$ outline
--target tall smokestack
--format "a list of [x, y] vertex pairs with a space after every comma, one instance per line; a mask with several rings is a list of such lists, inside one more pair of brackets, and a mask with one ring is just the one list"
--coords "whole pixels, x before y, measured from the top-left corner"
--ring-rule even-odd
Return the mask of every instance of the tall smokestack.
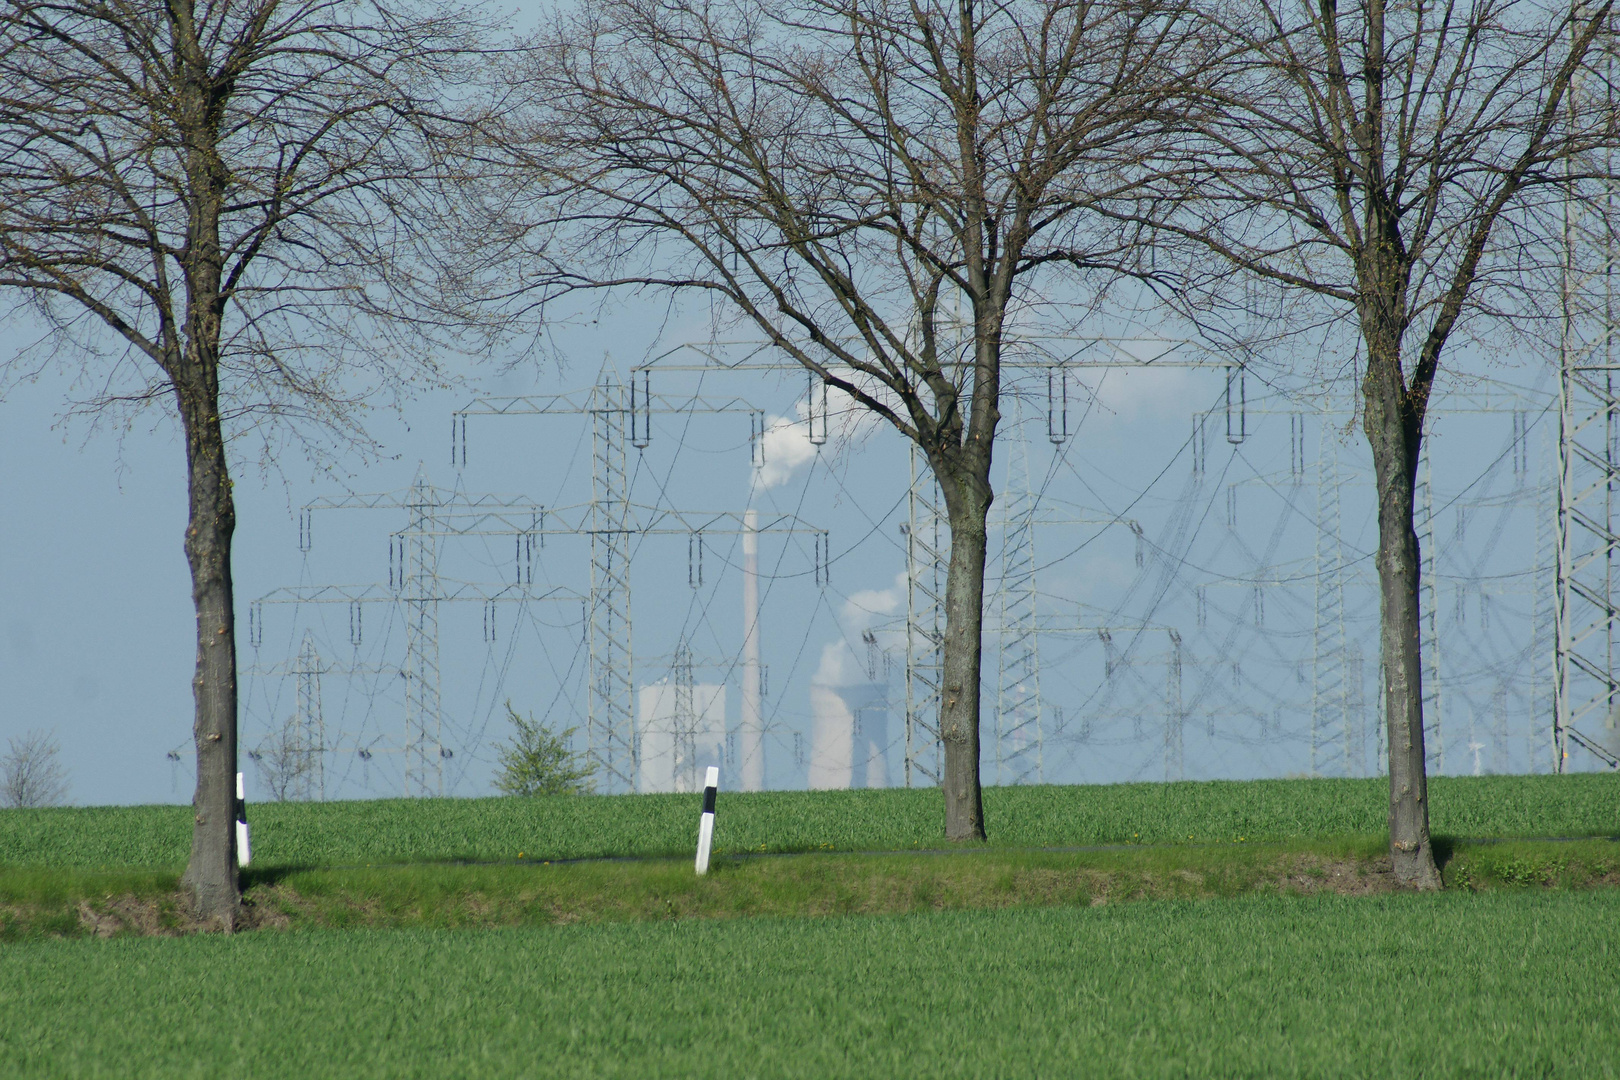
[[764, 782], [764, 765], [759, 620], [757, 516], [755, 509], [747, 509], [744, 516], [743, 545], [743, 624], [744, 628], [742, 690], [738, 740], [738, 786], [741, 791], [762, 791]]

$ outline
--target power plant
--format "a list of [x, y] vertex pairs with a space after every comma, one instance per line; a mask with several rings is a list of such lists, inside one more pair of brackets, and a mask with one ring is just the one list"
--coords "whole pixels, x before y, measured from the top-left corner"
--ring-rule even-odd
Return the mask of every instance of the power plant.
[[[883, 512], [861, 506], [861, 533], [848, 538], [774, 505], [759, 477], [803, 474], [796, 501], [848, 482], [818, 460], [849, 451], [829, 426], [861, 422], [813, 381], [787, 418], [730, 391], [782, 383], [783, 365], [716, 362], [714, 345], [671, 355], [572, 394], [475, 399], [452, 417], [454, 489], [437, 489], [423, 476], [405, 493], [315, 499], [300, 516], [300, 546], [308, 550], [316, 516], [338, 509], [392, 510], [387, 583], [300, 586], [267, 593], [252, 605], [250, 645], [262, 652], [266, 618], [283, 618], [287, 655], [254, 658], [248, 745], [305, 755], [292, 793], [469, 794], [501, 733], [489, 717], [513, 680], [530, 675], [548, 723], [575, 734], [603, 792], [696, 791], [708, 766], [721, 767], [728, 791], [936, 784], [939, 651], [948, 524], [926, 464], [888, 450], [882, 474], [900, 498]], [[1137, 377], [1139, 348], [1079, 361], [1048, 350], [1017, 366], [1005, 411], [986, 589], [981, 731], [987, 784], [1377, 773], [1383, 760], [1375, 582], [1366, 542], [1372, 495], [1349, 397], [1256, 387], [1251, 374], [1178, 345], [1155, 354], [1208, 396], [1179, 444], [1153, 447], [1164, 469], [1138, 494], [1099, 499], [1070, 415], [1110, 407], [1096, 386]], [[1603, 554], [1585, 475], [1617, 440], [1581, 444], [1592, 428], [1589, 379], [1577, 366], [1556, 388], [1474, 378], [1442, 392], [1431, 416], [1431, 446], [1462, 438], [1480, 452], [1420, 468], [1426, 715], [1435, 772], [1540, 771], [1609, 766], [1616, 713], [1601, 679], [1607, 624], [1575, 625], [1610, 585], [1592, 574]], [[589, 434], [590, 497], [556, 504], [468, 491], [468, 421], [499, 416], [584, 425]], [[674, 497], [684, 444], [653, 436], [655, 421], [689, 432], [697, 422], [730, 429], [756, 480], [732, 497]], [[481, 611], [486, 668], [470, 704], [445, 687], [446, 617], [459, 604]], [[466, 543], [515, 552], [482, 582], [443, 570]], [[875, 600], [844, 592], [843, 578], [883, 569], [895, 584]], [[674, 562], [685, 554], [687, 613], [677, 627]], [[715, 370], [727, 376], [724, 395], [703, 391]], [[332, 631], [335, 612], [347, 618], [347, 642]], [[662, 589], [657, 606], [631, 598]]]

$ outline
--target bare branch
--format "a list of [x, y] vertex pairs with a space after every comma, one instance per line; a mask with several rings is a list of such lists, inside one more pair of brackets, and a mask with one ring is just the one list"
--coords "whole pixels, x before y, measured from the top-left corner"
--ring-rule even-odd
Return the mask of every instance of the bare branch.
[[986, 514], [991, 503], [990, 464], [1000, 416], [1007, 328], [1053, 304], [1082, 311], [1122, 279], [1144, 279], [1140, 229], [1101, 210], [1140, 193], [1154, 140], [1173, 138], [1189, 121], [1188, 73], [1206, 52], [1189, 35], [1182, 0], [1020, 0], [987, 5], [909, 0], [727, 0], [694, 6], [675, 0], [581, 0], [536, 37], [531, 55], [508, 67], [507, 84], [528, 106], [492, 132], [487, 155], [512, 161], [523, 186], [502, 208], [531, 268], [511, 302], [543, 305], [582, 290], [686, 289], [721, 297], [777, 349], [891, 424], [925, 452], [945, 498], [952, 531], [941, 731], [946, 747], [948, 834], [982, 836], [977, 777], [977, 693]]
[[22, 736], [8, 740], [8, 751], [0, 760], [0, 805], [9, 808], [47, 807], [61, 805], [66, 798], [68, 787], [66, 775], [60, 764], [60, 745], [45, 731], [30, 731]]

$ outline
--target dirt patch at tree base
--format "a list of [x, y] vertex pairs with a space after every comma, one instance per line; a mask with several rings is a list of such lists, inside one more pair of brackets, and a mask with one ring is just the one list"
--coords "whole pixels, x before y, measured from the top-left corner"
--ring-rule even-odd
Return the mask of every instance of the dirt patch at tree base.
[[[79, 899], [74, 909], [80, 935], [98, 938], [125, 936], [173, 937], [218, 930], [217, 920], [198, 920], [186, 911], [183, 894], [175, 892], [158, 897], [129, 895], [109, 896], [95, 900]], [[280, 908], [263, 906], [245, 898], [239, 910], [235, 930], [290, 929], [291, 919]], [[29, 913], [13, 907], [1, 921], [23, 918]]]

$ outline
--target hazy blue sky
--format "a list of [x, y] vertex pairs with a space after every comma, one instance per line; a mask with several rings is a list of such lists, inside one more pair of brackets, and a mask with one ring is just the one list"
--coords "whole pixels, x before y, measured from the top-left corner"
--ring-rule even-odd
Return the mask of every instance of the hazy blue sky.
[[[1376, 768], [1376, 607], [1368, 557], [1374, 537], [1365, 443], [1344, 409], [1324, 415], [1320, 393], [1284, 399], [1255, 378], [1244, 438], [1226, 438], [1223, 373], [1218, 369], [1089, 373], [1072, 392], [1073, 437], [1059, 447], [1047, 440], [1045, 374], [1033, 371], [1010, 398], [995, 483], [1004, 489], [1024, 467], [1045, 522], [1036, 530], [1045, 778], [1069, 781], [1272, 775]], [[0, 741], [40, 728], [60, 739], [75, 803], [188, 801], [194, 624], [181, 542], [185, 519], [184, 461], [166, 402], [121, 432], [62, 417], [76, 388], [71, 354], [0, 401]], [[294, 454], [263, 475], [250, 445], [238, 444], [236, 570], [245, 751], [261, 744], [293, 711], [293, 684], [282, 672], [308, 631], [331, 672], [322, 680], [332, 794], [351, 798], [399, 791], [397, 758], [356, 753], [399, 737], [400, 613], [370, 609], [356, 644], [345, 607], [266, 605], [262, 636], [248, 632], [253, 601], [283, 587], [386, 582], [393, 513], [320, 511], [308, 550], [299, 549], [299, 507], [322, 495], [403, 490], [420, 473], [440, 486], [562, 505], [590, 497], [590, 432], [583, 418], [471, 420], [467, 466], [451, 467], [449, 414], [474, 393], [558, 392], [591, 385], [609, 352], [621, 372], [705, 331], [706, 320], [651, 302], [623, 306], [561, 338], [567, 366], [469, 373], [468, 386], [416, 400], [402, 419], [378, 414], [369, 425], [383, 452], [318, 471]], [[872, 630], [890, 654], [891, 700], [900, 705], [905, 566], [901, 525], [910, 462], [900, 437], [871, 423], [852, 424], [819, 452], [804, 440], [802, 375], [669, 379], [655, 389], [747, 396], [773, 423], [765, 471], [751, 469], [744, 417], [661, 418], [652, 445], [630, 455], [637, 501], [695, 509], [777, 508], [832, 531], [832, 584], [814, 585], [807, 540], [762, 540], [771, 784], [804, 784], [809, 682], [865, 680], [861, 631]], [[1546, 767], [1545, 669], [1551, 646], [1532, 627], [1548, 596], [1533, 568], [1550, 560], [1550, 436], [1545, 367], [1477, 365], [1454, 349], [1447, 363], [1539, 389], [1524, 399], [1523, 417], [1440, 412], [1434, 442], [1435, 621], [1442, 633], [1440, 701], [1445, 771]], [[486, 794], [505, 700], [563, 726], [582, 722], [584, 657], [579, 617], [569, 604], [498, 610], [493, 628], [474, 603], [440, 612], [446, 741], [459, 752], [445, 774], [453, 794]], [[685, 540], [653, 536], [637, 544], [633, 575], [637, 682], [667, 677], [670, 654], [685, 639], [699, 657], [698, 679], [733, 681], [741, 635], [736, 540], [716, 535], [707, 542], [703, 582], [694, 589]], [[1319, 625], [1315, 568], [1343, 557], [1345, 657], [1355, 656], [1355, 731], [1312, 758]], [[504, 584], [516, 571], [510, 537], [446, 544], [442, 572], [459, 581]], [[583, 592], [588, 585], [585, 541], [555, 538], [540, 557], [535, 582]], [[1336, 457], [1343, 552], [1322, 545], [1318, 462]], [[992, 632], [986, 644], [986, 759], [993, 771], [1001, 640]], [[0, 363], [34, 333], [26, 320], [0, 325]], [[1172, 696], [1185, 711], [1180, 758], [1170, 750]], [[1191, 415], [1212, 410], [1195, 456]], [[513, 6], [513, 23], [530, 26], [539, 7]], [[999, 532], [992, 540], [991, 588], [1000, 572]], [[1527, 426], [1523, 455], [1509, 444]]]
[[[1033, 375], [1007, 416], [1010, 435], [1022, 414], [1030, 482], [1050, 522], [1036, 537], [1043, 613], [1042, 676], [1048, 779], [1161, 778], [1169, 626], [1184, 637], [1185, 776], [1274, 775], [1308, 769], [1316, 490], [1308, 484], [1324, 446], [1340, 448], [1346, 557], [1352, 562], [1347, 631], [1362, 649], [1367, 761], [1376, 753], [1374, 604], [1366, 556], [1373, 542], [1363, 439], [1303, 416], [1307, 475], [1294, 475], [1294, 412], [1313, 405], [1281, 402], [1251, 382], [1247, 440], [1228, 443], [1219, 410], [1207, 424], [1204, 473], [1192, 473], [1190, 416], [1224, 401], [1221, 371], [1111, 372], [1074, 393], [1075, 438], [1059, 449], [1046, 440], [1044, 374]], [[189, 800], [193, 618], [181, 541], [185, 515], [183, 461], [171, 419], [156, 409], [123, 434], [61, 419], [71, 379], [52, 369], [0, 402], [5, 505], [0, 553], [0, 740], [39, 727], [59, 737], [75, 803]], [[450, 411], [470, 398], [472, 387], [416, 401], [403, 422], [381, 415], [371, 426], [385, 453], [323, 473], [294, 457], [266, 483], [251, 462], [236, 462], [239, 521], [235, 560], [243, 674], [243, 746], [252, 749], [292, 707], [292, 680], [262, 673], [288, 660], [309, 628], [329, 664], [362, 672], [322, 680], [327, 725], [351, 749], [328, 760], [332, 794], [353, 797], [398, 792], [398, 767], [382, 755], [363, 762], [351, 748], [397, 738], [398, 687], [375, 670], [399, 667], [400, 631], [386, 613], [369, 612], [360, 645], [350, 643], [346, 608], [266, 607], [261, 644], [250, 647], [251, 601], [283, 586], [385, 581], [395, 513], [321, 511], [308, 552], [298, 550], [298, 507], [319, 495], [404, 489], [421, 469], [435, 484], [562, 505], [589, 497], [589, 430], [583, 418], [473, 418], [466, 468], [449, 465]], [[898, 435], [861, 423], [815, 452], [796, 425], [805, 382], [794, 375], [767, 378], [664, 376], [656, 389], [746, 395], [777, 423], [765, 473], [750, 469], [745, 417], [660, 418], [651, 447], [630, 453], [637, 501], [712, 510], [777, 507], [833, 531], [832, 586], [813, 587], [807, 541], [763, 540], [772, 784], [803, 785], [809, 680], [864, 680], [860, 630], [874, 628], [903, 663], [893, 623], [904, 614], [902, 519], [909, 458]], [[1485, 768], [1522, 768], [1537, 748], [1528, 655], [1535, 545], [1534, 486], [1545, 467], [1547, 424], [1537, 415], [1526, 475], [1508, 465], [1509, 414], [1441, 420], [1435, 455], [1442, 612], [1458, 628], [1447, 666], [1448, 771], [1471, 771], [1473, 739]], [[461, 750], [445, 777], [456, 795], [487, 793], [495, 739], [506, 737], [502, 700], [566, 725], [581, 722], [583, 653], [576, 607], [498, 614], [491, 642], [478, 605], [446, 605], [441, 620], [447, 742]], [[699, 680], [729, 680], [741, 641], [735, 539], [708, 538], [703, 587], [691, 589], [686, 541], [647, 537], [633, 564], [638, 683], [657, 681], [683, 636], [708, 667]], [[631, 310], [574, 336], [567, 369], [483, 376], [491, 393], [563, 390], [592, 384], [608, 350], [624, 370], [686, 332]], [[514, 569], [511, 539], [499, 537], [446, 546], [443, 573], [459, 580], [507, 583]], [[552, 538], [535, 579], [581, 591], [587, 587], [585, 542]], [[986, 651], [987, 725], [993, 724], [998, 649]], [[1111, 667], [1096, 628], [1112, 625], [1120, 662]], [[995, 473], [1004, 486], [1017, 441], [1010, 440]], [[1528, 383], [1540, 376], [1529, 367], [1497, 373]]]

